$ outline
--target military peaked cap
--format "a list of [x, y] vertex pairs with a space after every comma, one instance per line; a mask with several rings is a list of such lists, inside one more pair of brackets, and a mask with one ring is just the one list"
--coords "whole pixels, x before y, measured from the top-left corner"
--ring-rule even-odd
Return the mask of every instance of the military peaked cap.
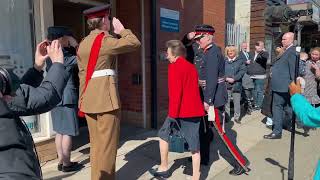
[[106, 17], [105, 16], [110, 14], [110, 4], [106, 4], [108, 5], [104, 5], [98, 6], [88, 9], [84, 11], [83, 10], [83, 14], [89, 19], [96, 18]]

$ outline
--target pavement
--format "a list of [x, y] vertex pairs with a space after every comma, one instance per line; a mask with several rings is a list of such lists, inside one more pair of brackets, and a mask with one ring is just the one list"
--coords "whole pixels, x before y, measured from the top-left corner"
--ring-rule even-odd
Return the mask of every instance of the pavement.
[[[251, 116], [245, 116], [242, 120], [242, 124], [236, 124], [232, 122], [227, 123], [226, 132], [230, 138], [238, 147], [250, 162], [250, 166], [251, 171], [247, 174], [235, 177], [229, 175], [228, 172], [232, 169], [230, 165], [227, 161], [230, 157], [221, 141], [218, 139], [216, 133], [213, 143], [211, 143], [210, 161], [209, 166], [201, 166], [201, 179], [228, 180], [238, 179], [255, 180], [282, 180], [287, 179], [287, 170], [289, 153], [290, 137], [290, 133], [284, 130], [282, 139], [278, 140], [264, 140], [262, 136], [271, 132], [266, 128], [263, 122], [264, 116], [255, 111]], [[160, 161], [158, 142], [157, 131], [137, 128], [123, 125], [121, 131], [120, 144], [117, 155], [116, 174], [117, 179], [122, 180], [133, 180], [137, 179], [148, 180], [153, 178], [148, 172], [149, 169], [158, 165]], [[319, 130], [313, 130], [308, 138], [301, 135], [296, 135], [295, 160], [295, 180], [309, 180], [313, 176], [317, 161], [320, 157]], [[76, 145], [72, 155], [72, 161], [78, 161], [85, 166], [79, 172], [67, 173], [63, 173], [56, 170], [57, 161], [55, 160], [42, 164], [44, 179], [51, 180], [57, 180], [61, 179], [72, 180], [85, 180], [90, 179], [90, 167], [88, 135], [86, 129], [82, 129], [81, 136], [74, 140]], [[172, 172], [170, 179], [182, 180], [187, 179], [191, 179], [192, 169], [192, 165], [187, 159], [191, 153], [169, 153], [170, 172]]]

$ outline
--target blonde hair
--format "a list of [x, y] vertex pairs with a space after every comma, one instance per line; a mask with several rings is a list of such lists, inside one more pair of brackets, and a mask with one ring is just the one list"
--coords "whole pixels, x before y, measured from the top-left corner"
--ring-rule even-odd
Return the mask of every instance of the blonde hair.
[[300, 55], [300, 59], [304, 60], [308, 60], [309, 57], [307, 53], [305, 52], [301, 52]]
[[238, 56], [238, 52], [237, 48], [233, 45], [229, 45], [231, 46], [227, 46], [225, 49], [225, 56], [228, 57], [228, 52], [231, 51], [235, 51], [236, 57]]
[[320, 47], [315, 47], [311, 49], [310, 53], [312, 53], [314, 51], [318, 51], [320, 54]]
[[94, 18], [92, 19], [88, 19], [87, 22], [89, 30], [99, 29], [102, 25], [103, 18]]

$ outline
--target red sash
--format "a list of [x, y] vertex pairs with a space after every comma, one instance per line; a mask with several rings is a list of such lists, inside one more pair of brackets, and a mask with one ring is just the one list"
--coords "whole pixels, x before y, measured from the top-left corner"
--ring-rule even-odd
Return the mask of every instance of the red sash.
[[[86, 79], [84, 88], [81, 95], [83, 95], [85, 92], [89, 82], [94, 72], [97, 61], [103, 38], [104, 38], [104, 33], [102, 32], [96, 37], [91, 48], [89, 59], [87, 66]], [[82, 98], [81, 96], [80, 103], [80, 107], [78, 112], [78, 116], [81, 117], [85, 117], [85, 113], [81, 111], [82, 102]]]

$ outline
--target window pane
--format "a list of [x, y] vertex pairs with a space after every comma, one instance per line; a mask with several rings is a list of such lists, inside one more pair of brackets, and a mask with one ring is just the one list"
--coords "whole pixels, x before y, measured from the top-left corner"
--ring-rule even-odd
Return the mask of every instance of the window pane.
[[[19, 80], [22, 76], [33, 64], [34, 34], [32, 29], [34, 25], [33, 12], [33, 1], [27, 0], [0, 0], [0, 20], [1, 24], [0, 29], [0, 66], [8, 69], [12, 77], [13, 81], [14, 89], [19, 85]], [[38, 124], [38, 120], [37, 116], [31, 116], [29, 117], [23, 117], [25, 120], [28, 126], [33, 133], [40, 131]]]

